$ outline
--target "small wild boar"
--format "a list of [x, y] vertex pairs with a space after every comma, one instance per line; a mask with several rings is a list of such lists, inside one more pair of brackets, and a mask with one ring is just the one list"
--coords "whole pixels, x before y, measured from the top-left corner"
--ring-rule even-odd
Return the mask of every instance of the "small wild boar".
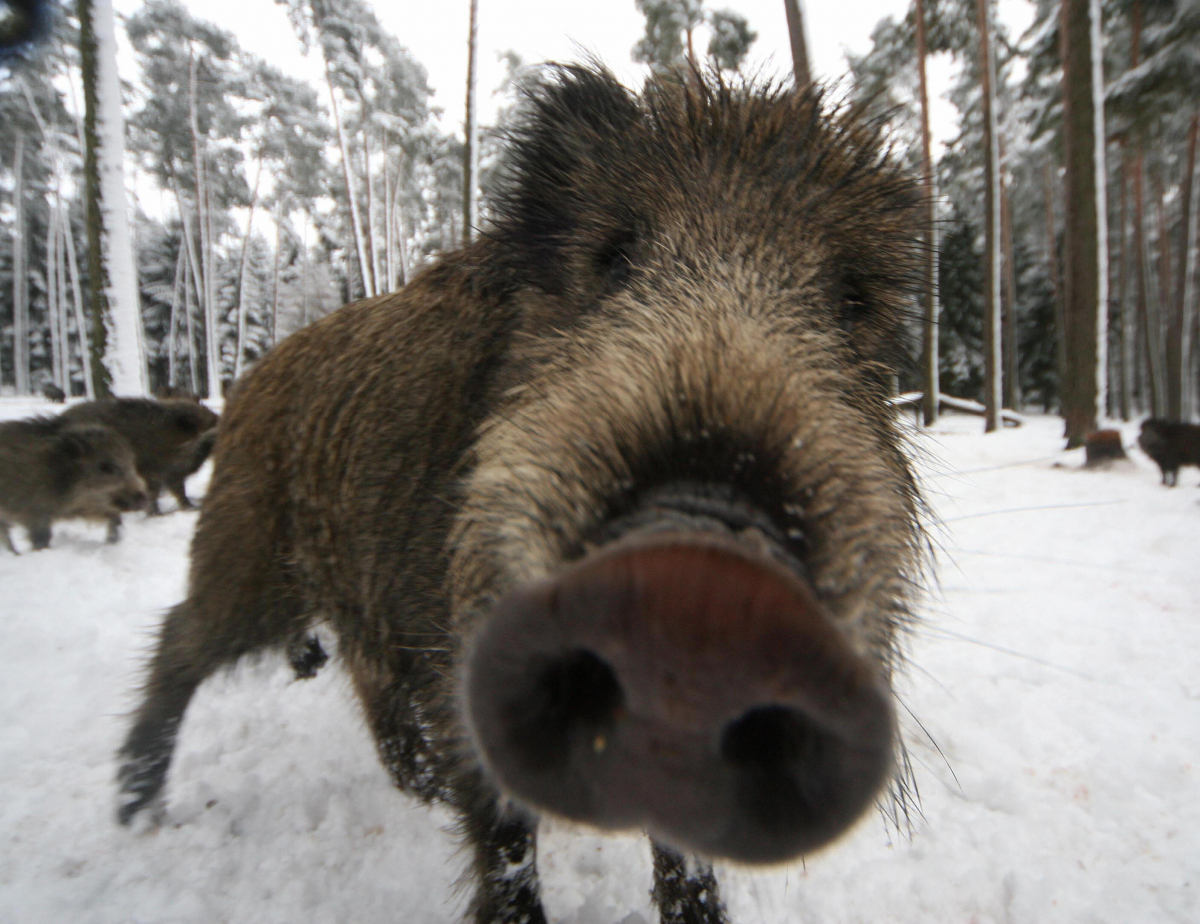
[[138, 398], [113, 398], [76, 404], [64, 411], [63, 418], [75, 422], [95, 422], [111, 427], [124, 436], [133, 448], [139, 473], [145, 481], [150, 498], [149, 510], [153, 514], [159, 514], [158, 496], [164, 486], [173, 494], [182, 509], [191, 509], [193, 505], [186, 493], [184, 481], [204, 463], [213, 444], [218, 417], [215, 413], [197, 401], [185, 397], [160, 400]]
[[168, 384], [160, 387], [154, 391], [154, 396], [159, 399], [180, 398], [184, 398], [198, 403], [200, 400], [199, 396], [189, 389], [183, 386]]
[[197, 686], [215, 671], [261, 649], [295, 647], [314, 619], [329, 622], [385, 764], [399, 788], [456, 811], [474, 859], [474, 922], [544, 922], [535, 857], [536, 815], [544, 812], [604, 829], [644, 829], [654, 844], [655, 899], [665, 924], [725, 922], [712, 869], [684, 854], [754, 863], [787, 862], [838, 837], [878, 799], [900, 765], [891, 681], [923, 557], [918, 494], [886, 399], [916, 263], [918, 189], [885, 155], [875, 126], [824, 102], [820, 91], [738, 86], [692, 74], [657, 80], [637, 96], [598, 67], [557, 67], [527, 96], [525, 121], [512, 139], [495, 225], [474, 244], [444, 256], [400, 292], [353, 304], [288, 338], [240, 381], [219, 426], [213, 477], [193, 542], [188, 596], [167, 615], [120, 758], [121, 822], [158, 801], [182, 717]]
[[66, 393], [59, 386], [52, 382], [47, 382], [41, 386], [41, 392], [46, 399], [54, 403], [64, 403], [66, 398]]
[[1200, 425], [1188, 423], [1174, 422], [1154, 418], [1143, 421], [1138, 439], [1139, 447], [1160, 467], [1163, 485], [1176, 486], [1179, 468], [1186, 466], [1200, 466]]
[[119, 540], [121, 513], [141, 508], [147, 501], [145, 485], [137, 473], [133, 452], [126, 440], [108, 427], [92, 424], [73, 425], [60, 416], [37, 418], [0, 423], [0, 526], [7, 548], [16, 554], [9, 530], [14, 523], [25, 527], [35, 551], [49, 547], [52, 521], [79, 518], [108, 522], [108, 542]]

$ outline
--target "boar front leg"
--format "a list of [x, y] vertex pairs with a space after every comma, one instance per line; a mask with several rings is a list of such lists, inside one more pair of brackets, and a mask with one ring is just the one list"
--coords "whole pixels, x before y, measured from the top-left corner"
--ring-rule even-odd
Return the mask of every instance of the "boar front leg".
[[693, 860], [690, 869], [683, 856], [671, 849], [652, 841], [654, 877], [653, 899], [659, 910], [661, 924], [728, 924], [728, 919], [719, 897], [717, 882], [711, 866], [699, 860]]
[[474, 870], [477, 886], [468, 919], [476, 924], [547, 924], [542, 906], [536, 866], [536, 821], [523, 815], [502, 810], [493, 798], [486, 805], [477, 807], [464, 815], [462, 829], [474, 851]]

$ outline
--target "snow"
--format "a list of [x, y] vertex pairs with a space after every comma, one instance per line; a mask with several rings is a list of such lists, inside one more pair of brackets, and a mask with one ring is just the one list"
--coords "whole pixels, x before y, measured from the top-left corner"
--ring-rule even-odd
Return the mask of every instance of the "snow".
[[[1061, 420], [1041, 417], [984, 437], [979, 418], [950, 415], [917, 441], [925, 485], [941, 526], [934, 529], [941, 585], [911, 643], [912, 668], [900, 684], [906, 733], [923, 802], [909, 838], [872, 813], [850, 836], [801, 865], [775, 870], [721, 869], [723, 896], [737, 924], [881, 922], [1180, 922], [1200, 920], [1200, 672], [1199, 475], [1188, 468], [1175, 489], [1161, 487], [1157, 469], [1134, 448], [1126, 468], [1084, 473], [1079, 452], [1062, 453]], [[311, 681], [295, 682], [281, 659], [268, 658], [207, 682], [187, 712], [168, 786], [166, 824], [156, 830], [115, 825], [114, 759], [156, 621], [182, 595], [193, 512], [128, 516], [123, 542], [105, 546], [102, 526], [58, 524], [49, 551], [0, 557], [0, 617], [8, 655], [0, 695], [0, 920], [8, 922], [213, 922], [345, 921], [420, 924], [457, 920], [467, 899], [454, 885], [467, 860], [446, 831], [450, 818], [391, 789], [336, 657]], [[551, 824], [542, 831], [540, 867], [550, 919], [563, 924], [651, 924], [649, 850], [641, 838], [603, 838]], [[0, 418], [51, 410], [37, 401], [0, 401]], [[207, 468], [190, 485], [202, 494]]]

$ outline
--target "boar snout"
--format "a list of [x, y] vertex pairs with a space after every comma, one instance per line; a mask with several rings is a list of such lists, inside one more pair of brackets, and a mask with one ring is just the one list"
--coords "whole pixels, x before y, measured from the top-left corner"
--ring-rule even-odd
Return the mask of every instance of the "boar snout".
[[131, 488], [123, 490], [113, 496], [113, 504], [120, 512], [130, 512], [146, 508], [149, 501], [148, 494], [144, 487], [138, 488]]
[[783, 862], [823, 845], [844, 831], [871, 804], [893, 771], [894, 721], [887, 687], [871, 660], [851, 648], [797, 567], [784, 565], [785, 555], [765, 555], [761, 533], [755, 543], [707, 529], [683, 531], [642, 526], [549, 579], [519, 588], [501, 601], [476, 640], [467, 663], [466, 713], [479, 749], [492, 774], [519, 800], [567, 818], [606, 829], [644, 828], [663, 841], [707, 855], [754, 863]]

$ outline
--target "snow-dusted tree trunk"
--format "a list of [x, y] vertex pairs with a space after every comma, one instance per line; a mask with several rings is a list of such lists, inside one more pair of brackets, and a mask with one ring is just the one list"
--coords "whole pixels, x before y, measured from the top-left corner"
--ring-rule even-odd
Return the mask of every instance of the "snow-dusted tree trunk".
[[991, 432], [1001, 428], [1001, 330], [1000, 253], [1001, 233], [999, 133], [996, 106], [995, 72], [989, 0], [977, 0], [977, 22], [980, 35], [980, 49], [985, 155], [985, 306], [984, 335], [985, 367], [984, 381], [985, 431]]
[[250, 204], [246, 230], [243, 240], [239, 263], [238, 284], [237, 324], [234, 367], [234, 376], [235, 380], [241, 376], [243, 365], [243, 358], [247, 311], [246, 296], [246, 275], [249, 247], [251, 239], [254, 216], [257, 204], [263, 165], [263, 161], [259, 158]]
[[[200, 305], [204, 315], [205, 325], [207, 384], [207, 398], [221, 397], [221, 390], [219, 334], [215, 301], [215, 259], [207, 187], [207, 172], [197, 113], [197, 62], [193, 51], [189, 47], [189, 128], [192, 142], [198, 228], [200, 240], [200, 266], [193, 261], [193, 273], [201, 285]], [[182, 212], [182, 201], [176, 188], [176, 194]]]
[[[784, 0], [793, 64], [794, 81], [797, 87], [803, 87], [812, 83], [812, 74], [801, 0]], [[922, 0], [917, 0], [918, 10], [918, 29], [923, 38], [923, 19]], [[924, 64], [922, 60], [921, 67], [922, 82], [924, 79]]]
[[61, 350], [61, 361], [63, 369], [64, 382], [62, 387], [67, 395], [72, 394], [72, 383], [70, 359], [70, 322], [68, 312], [68, 283], [66, 263], [66, 253], [67, 243], [65, 227], [70, 220], [65, 203], [58, 202], [59, 220], [58, 239], [55, 263], [57, 274], [57, 284], [59, 304], [59, 324], [62, 335]]
[[45, 260], [45, 277], [47, 301], [47, 321], [50, 335], [51, 369], [52, 382], [62, 389], [64, 382], [63, 353], [63, 338], [64, 330], [61, 321], [61, 306], [57, 270], [59, 230], [57, 209], [53, 207], [49, 211], [49, 222], [46, 235]]
[[1004, 308], [1002, 321], [1003, 333], [1003, 368], [1002, 383], [1003, 405], [1016, 410], [1020, 410], [1021, 396], [1019, 377], [1019, 363], [1014, 234], [1012, 225], [1011, 190], [1004, 174], [1004, 165], [1007, 159], [1004, 140], [1001, 136], [999, 145], [1000, 187], [1000, 197], [1003, 265], [1002, 288]]
[[87, 325], [85, 319], [83, 304], [82, 288], [76, 253], [76, 245], [69, 212], [65, 217], [67, 256], [72, 292], [74, 315], [79, 345], [86, 397], [90, 400], [94, 400], [95, 394], [91, 360], [91, 351]]
[[387, 135], [385, 134], [382, 146], [383, 156], [384, 182], [383, 208], [384, 244], [384, 290], [393, 291], [395, 287], [395, 267], [392, 210], [393, 200]]
[[[925, 201], [923, 216], [926, 251], [923, 263], [922, 383], [923, 387], [922, 413], [924, 424], [928, 426], [936, 422], [939, 408], [938, 397], [940, 389], [938, 343], [937, 252], [935, 197], [927, 74], [927, 43], [923, 0], [916, 0], [915, 10], [922, 140], [922, 171]], [[789, 27], [791, 20], [791, 0], [789, 0]], [[795, 59], [795, 42], [792, 53]]]
[[1044, 163], [1044, 198], [1047, 248], [1046, 257], [1051, 284], [1056, 330], [1056, 361], [1060, 384], [1064, 378], [1066, 366], [1065, 299], [1064, 287], [1058, 256], [1058, 240], [1055, 216], [1056, 187], [1055, 178], [1055, 169], [1049, 156]]
[[117, 70], [115, 19], [111, 0], [79, 0], [81, 54], [85, 107], [85, 177], [92, 322], [93, 377], [96, 394], [143, 395], [147, 390], [139, 300], [124, 180], [124, 128], [120, 82]]
[[1131, 270], [1129, 220], [1129, 182], [1128, 169], [1123, 156], [1119, 179], [1120, 189], [1118, 231], [1118, 239], [1120, 243], [1120, 260], [1116, 270], [1118, 288], [1116, 299], [1120, 314], [1120, 345], [1119, 360], [1116, 364], [1118, 396], [1117, 409], [1122, 420], [1129, 421], [1133, 415], [1134, 353], [1133, 349], [1134, 329], [1130, 299], [1129, 281]]
[[327, 58], [324, 64], [326, 78], [341, 156], [344, 180], [352, 227], [365, 297], [372, 297], [375, 293], [372, 275], [369, 269], [369, 265], [352, 177], [353, 171], [348, 144], [342, 123], [334, 85]]
[[27, 294], [28, 285], [25, 264], [27, 245], [25, 236], [24, 183], [24, 134], [18, 130], [14, 148], [14, 217], [12, 237], [12, 259], [14, 338], [13, 357], [15, 390], [17, 394], [24, 395], [30, 392], [29, 371], [29, 329]]
[[1106, 404], [1108, 279], [1103, 116], [1104, 93], [1100, 56], [1101, 45], [1099, 0], [1063, 0], [1061, 25], [1064, 51], [1064, 109], [1063, 134], [1066, 169], [1066, 290], [1067, 368], [1063, 383], [1063, 409], [1068, 447], [1081, 445], [1102, 418]]
[[[1185, 173], [1181, 189], [1181, 225], [1183, 229], [1183, 239], [1169, 327], [1166, 361], [1167, 376], [1168, 418], [1184, 422], [1187, 414], [1191, 324], [1188, 317], [1188, 308], [1190, 301], [1189, 283], [1194, 286], [1196, 224], [1193, 194], [1200, 112], [1193, 114], [1188, 135], [1188, 150]], [[1160, 248], [1166, 252], [1168, 246], [1165, 240], [1160, 242]]]
[[[195, 346], [194, 313], [197, 305], [192, 301], [194, 293], [198, 294], [200, 290], [199, 284], [196, 278], [194, 254], [193, 250], [186, 250], [185, 255], [184, 305], [185, 311], [189, 376], [189, 385], [194, 394], [199, 394], [198, 360]], [[187, 244], [187, 218], [185, 214], [181, 216], [185, 233], [185, 244]]]
[[479, 152], [478, 121], [476, 105], [477, 78], [478, 12], [478, 0], [470, 0], [468, 51], [468, 65], [466, 91], [464, 170], [464, 201], [462, 239], [464, 244], [469, 243], [478, 226], [478, 162]]
[[386, 291], [386, 285], [379, 282], [381, 274], [380, 270], [379, 249], [377, 239], [374, 198], [374, 189], [371, 166], [370, 132], [368, 127], [364, 127], [362, 134], [364, 169], [365, 173], [366, 209], [366, 220], [365, 224], [373, 285], [376, 294]]
[[181, 286], [186, 283], [184, 276], [185, 251], [181, 241], [176, 263], [172, 292], [172, 297], [168, 328], [168, 383], [173, 386], [178, 384], [177, 359], [178, 350], [177, 346], [179, 327], [180, 300], [182, 295]]
[[284, 198], [281, 194], [277, 200], [276, 211], [274, 216], [275, 232], [275, 242], [273, 264], [272, 300], [271, 315], [270, 342], [273, 346], [278, 340], [279, 296], [280, 272], [280, 253], [282, 241], [282, 222]]

